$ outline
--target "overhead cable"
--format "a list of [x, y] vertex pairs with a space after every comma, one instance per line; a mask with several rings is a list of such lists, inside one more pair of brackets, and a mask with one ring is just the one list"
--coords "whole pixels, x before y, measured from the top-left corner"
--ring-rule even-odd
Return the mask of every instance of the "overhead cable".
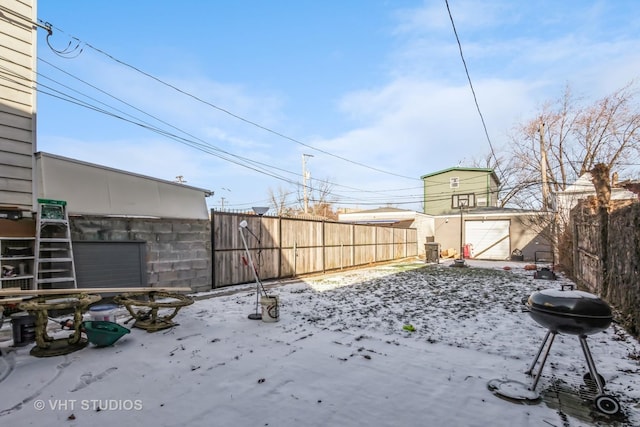
[[[73, 36], [68, 36], [75, 40], [80, 42], [85, 46], [121, 65], [137, 72], [157, 82], [178, 92], [199, 102], [262, 130], [310, 149], [344, 161], [353, 164], [381, 173], [415, 181], [417, 178], [391, 172], [358, 162], [318, 148], [253, 121], [203, 99], [157, 77], [141, 69], [115, 57], [112, 55], [96, 47]], [[65, 33], [61, 29], [51, 26], [58, 31]]]
[[452, 14], [450, 9], [448, 0], [445, 0], [446, 6], [453, 30], [458, 46], [460, 55], [473, 97], [475, 104], [477, 110], [484, 130], [485, 135], [489, 145], [491, 153], [493, 157], [496, 162], [496, 168], [500, 173], [500, 179], [502, 180], [504, 176], [503, 175], [499, 168], [499, 162], [494, 150], [487, 128], [483, 115], [481, 111], [475, 91], [469, 72], [464, 56], [460, 40], [457, 32]]

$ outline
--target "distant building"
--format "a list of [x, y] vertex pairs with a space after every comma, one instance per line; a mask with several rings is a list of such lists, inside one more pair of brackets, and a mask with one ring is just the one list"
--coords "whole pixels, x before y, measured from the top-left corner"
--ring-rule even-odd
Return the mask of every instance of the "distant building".
[[633, 193], [637, 196], [637, 200], [640, 201], [640, 181], [638, 180], [628, 180], [619, 183], [618, 186], [627, 190]]
[[[0, 246], [18, 239], [33, 249], [37, 245], [36, 216], [39, 198], [65, 201], [68, 212], [77, 285], [83, 287], [189, 286], [195, 291], [209, 291], [212, 285], [211, 226], [205, 200], [211, 191], [37, 151], [36, 124], [36, 92], [33, 80], [36, 75], [37, 25], [36, 0], [4, 1], [0, 17], [0, 34], [2, 38], [3, 57], [0, 61], [4, 75], [13, 77], [0, 80]], [[34, 287], [33, 275], [21, 279], [29, 283], [17, 283], [22, 287]], [[34, 257], [28, 257], [26, 268], [33, 272]]]
[[509, 260], [515, 248], [519, 250], [526, 261], [534, 260], [535, 253], [549, 248], [549, 244], [530, 224], [540, 216], [539, 212], [502, 208], [498, 207], [498, 194], [499, 180], [492, 169], [455, 167], [428, 174], [421, 177], [424, 182], [424, 213], [394, 208], [382, 208], [339, 214], [339, 221], [343, 222], [384, 225], [417, 229], [418, 253], [422, 256], [426, 256], [428, 243], [440, 243], [442, 250], [454, 250], [459, 254], [466, 249], [468, 257], [492, 260]]
[[459, 211], [461, 207], [465, 208], [486, 207], [498, 207], [498, 190], [500, 183], [493, 169], [457, 167], [450, 168], [421, 176], [424, 187], [424, 214], [439, 215]]
[[[592, 182], [592, 174], [588, 172], [581, 176], [572, 184], [566, 187], [565, 190], [557, 192], [553, 195], [555, 204], [554, 208], [558, 213], [565, 223], [568, 222], [569, 215], [572, 208], [576, 206], [580, 200], [584, 200], [591, 196], [596, 196], [595, 188]], [[616, 184], [611, 187], [611, 200], [620, 200], [637, 199], [637, 195], [628, 189]]]
[[427, 241], [433, 241], [435, 233], [434, 224], [434, 219], [432, 216], [409, 210], [388, 207], [369, 210], [345, 213], [340, 213], [338, 216], [340, 222], [345, 222], [357, 224], [366, 224], [386, 226], [398, 228], [414, 228], [417, 230], [418, 250], [418, 254], [424, 255], [424, 249], [423, 244]]

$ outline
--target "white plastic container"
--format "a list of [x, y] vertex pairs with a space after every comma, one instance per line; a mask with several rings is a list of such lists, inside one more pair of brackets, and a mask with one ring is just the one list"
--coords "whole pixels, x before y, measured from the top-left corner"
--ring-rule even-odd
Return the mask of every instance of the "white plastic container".
[[261, 296], [262, 320], [264, 322], [275, 322], [279, 321], [279, 301], [278, 296]]
[[102, 304], [90, 307], [89, 312], [92, 320], [97, 321], [101, 321], [116, 322], [116, 313], [117, 305], [113, 304]]

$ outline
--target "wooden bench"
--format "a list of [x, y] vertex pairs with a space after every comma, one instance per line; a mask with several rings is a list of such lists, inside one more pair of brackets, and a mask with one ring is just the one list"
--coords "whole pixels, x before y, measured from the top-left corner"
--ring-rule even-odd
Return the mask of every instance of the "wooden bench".
[[[120, 288], [79, 288], [57, 289], [32, 289], [4, 288], [0, 289], [0, 297], [22, 297], [29, 296], [56, 295], [66, 295], [79, 293], [94, 294], [114, 293], [113, 294], [126, 293], [157, 292], [189, 293], [193, 290], [188, 287], [124, 287]], [[0, 298], [0, 302], [4, 300]]]
[[31, 298], [28, 296], [24, 296], [26, 297], [14, 297], [0, 298], [0, 307], [4, 305], [11, 305], [19, 303], [23, 301], [27, 298]]

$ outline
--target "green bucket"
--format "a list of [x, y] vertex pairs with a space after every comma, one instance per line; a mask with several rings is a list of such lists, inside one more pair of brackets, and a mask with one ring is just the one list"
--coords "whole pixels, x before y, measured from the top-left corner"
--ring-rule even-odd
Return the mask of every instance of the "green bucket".
[[103, 347], [112, 345], [119, 339], [126, 334], [130, 333], [130, 330], [116, 323], [107, 321], [95, 321], [86, 321], [82, 322], [83, 327], [89, 341], [90, 342], [98, 347]]

